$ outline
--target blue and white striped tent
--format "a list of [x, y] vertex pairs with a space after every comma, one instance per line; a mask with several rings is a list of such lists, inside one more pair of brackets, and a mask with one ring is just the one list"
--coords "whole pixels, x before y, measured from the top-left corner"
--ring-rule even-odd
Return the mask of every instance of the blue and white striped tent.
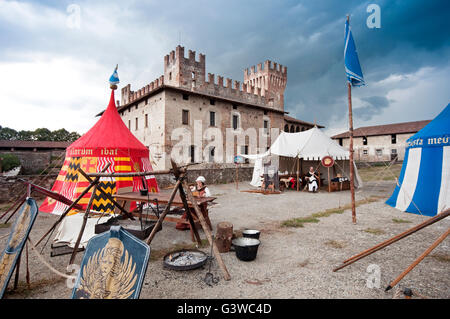
[[406, 148], [404, 161], [397, 185], [392, 195], [385, 203], [402, 211], [430, 216], [433, 216], [450, 207], [450, 104], [448, 104], [444, 110], [432, 121], [422, 129], [406, 141]]

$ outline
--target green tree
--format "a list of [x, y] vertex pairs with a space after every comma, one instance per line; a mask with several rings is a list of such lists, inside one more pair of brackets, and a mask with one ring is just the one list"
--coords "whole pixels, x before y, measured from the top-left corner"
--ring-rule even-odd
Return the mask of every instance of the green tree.
[[33, 132], [34, 140], [41, 141], [52, 141], [52, 133], [49, 129], [45, 128], [38, 128]]
[[2, 127], [0, 130], [0, 139], [3, 140], [17, 140], [18, 138], [18, 132], [13, 129], [6, 127]]
[[1, 170], [5, 172], [17, 167], [20, 166], [20, 161], [18, 157], [16, 155], [12, 154], [0, 154]]

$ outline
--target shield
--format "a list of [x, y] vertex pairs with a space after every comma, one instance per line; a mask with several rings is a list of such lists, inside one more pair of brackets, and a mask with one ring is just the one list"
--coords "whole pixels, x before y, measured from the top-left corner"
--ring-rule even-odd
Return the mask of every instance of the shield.
[[72, 293], [72, 299], [138, 299], [146, 272], [150, 254], [150, 248], [148, 245], [126, 231], [120, 226], [112, 226], [109, 231], [96, 236], [90, 239], [87, 245], [75, 286]]
[[0, 298], [2, 298], [7, 287], [10, 279], [22, 250], [37, 216], [38, 212], [38, 207], [35, 200], [29, 197], [28, 197], [22, 206], [15, 222], [12, 228], [6, 247], [1, 256], [0, 261]]

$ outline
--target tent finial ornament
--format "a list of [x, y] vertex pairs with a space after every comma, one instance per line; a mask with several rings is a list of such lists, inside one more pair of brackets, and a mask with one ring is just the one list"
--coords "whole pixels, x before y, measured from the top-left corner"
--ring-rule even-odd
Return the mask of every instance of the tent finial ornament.
[[117, 64], [114, 71], [109, 80], [110, 83], [110, 87], [112, 90], [116, 90], [117, 88], [117, 84], [119, 83], [118, 72], [117, 74], [118, 65], [119, 64]]

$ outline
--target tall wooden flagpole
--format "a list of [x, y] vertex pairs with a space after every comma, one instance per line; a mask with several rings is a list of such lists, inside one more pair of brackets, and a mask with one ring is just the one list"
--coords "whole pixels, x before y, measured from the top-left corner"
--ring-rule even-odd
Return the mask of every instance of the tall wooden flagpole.
[[[354, 179], [354, 167], [353, 152], [354, 154], [353, 145], [353, 128], [352, 109], [351, 88], [351, 84], [352, 83], [348, 82], [348, 96], [349, 118], [349, 128], [350, 140], [349, 151], [350, 173], [350, 186], [351, 196], [352, 216], [352, 220], [355, 225], [356, 223], [356, 207], [355, 202]], [[349, 24], [349, 15], [347, 15], [347, 21]]]

